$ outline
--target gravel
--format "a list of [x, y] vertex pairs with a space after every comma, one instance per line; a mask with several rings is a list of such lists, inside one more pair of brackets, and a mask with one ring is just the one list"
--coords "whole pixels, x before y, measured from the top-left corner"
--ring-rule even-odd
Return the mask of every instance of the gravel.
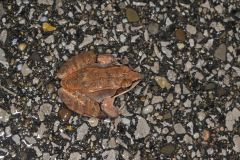
[[150, 128], [146, 120], [143, 118], [139, 116], [138, 115], [138, 120], [136, 129], [134, 133], [135, 139], [143, 138], [147, 136], [150, 132]]
[[[240, 49], [239, 45], [240, 35], [239, 25], [240, 13], [239, 3], [235, 1], [214, 0], [194, 1], [138, 1], [134, 0], [122, 1], [84, 1], [38, 0], [34, 3], [28, 0], [16, 0], [11, 3], [0, 1], [0, 159], [41, 159], [45, 160], [54, 159], [121, 159], [125, 160], [156, 159], [211, 159], [239, 159], [240, 145], [239, 123], [240, 113], [239, 91], [240, 83]], [[117, 58], [116, 64], [124, 64], [137, 71], [142, 75], [142, 79], [135, 88], [127, 93], [116, 98], [114, 104], [119, 110], [120, 116], [115, 119], [101, 119], [85, 117], [72, 111], [59, 99], [58, 90], [61, 84], [56, 74], [60, 66], [68, 59], [77, 54], [91, 50], [99, 54], [109, 53]]]

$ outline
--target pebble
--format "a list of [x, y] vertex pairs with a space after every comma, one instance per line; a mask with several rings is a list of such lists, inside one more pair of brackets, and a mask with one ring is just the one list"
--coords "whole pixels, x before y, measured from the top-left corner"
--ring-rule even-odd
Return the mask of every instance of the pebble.
[[25, 43], [21, 43], [18, 45], [18, 49], [21, 51], [25, 50], [27, 46], [27, 44]]
[[202, 121], [205, 119], [206, 115], [206, 113], [201, 111], [202, 112], [198, 112], [197, 115], [199, 120]]
[[54, 92], [55, 88], [54, 84], [53, 83], [49, 83], [46, 87], [46, 88], [48, 92], [49, 94], [50, 92], [50, 94]]
[[42, 28], [44, 32], [51, 32], [56, 30], [56, 27], [53, 26], [47, 22], [45, 22], [42, 24]]
[[177, 134], [185, 134], [186, 132], [186, 131], [182, 124], [180, 123], [178, 123], [174, 125], [174, 129]]
[[129, 22], [138, 22], [140, 18], [139, 17], [136, 11], [132, 8], [127, 8], [126, 11], [126, 16]]
[[164, 101], [163, 97], [161, 96], [153, 96], [151, 103], [152, 104], [154, 104], [159, 103]]
[[131, 122], [128, 118], [122, 118], [121, 121], [122, 123], [128, 126], [130, 126]]
[[32, 145], [36, 143], [37, 142], [35, 138], [33, 137], [25, 137], [25, 139], [28, 143], [28, 144]]
[[123, 34], [121, 34], [120, 37], [120, 42], [125, 43], [126, 41], [126, 36]]
[[185, 46], [185, 44], [183, 43], [177, 43], [177, 46], [179, 50], [182, 50]]
[[7, 30], [2, 30], [2, 32], [0, 34], [0, 41], [4, 44], [5, 44], [7, 37]]
[[149, 41], [150, 37], [149, 36], [148, 30], [145, 30], [144, 33], [144, 39], [145, 41]]
[[48, 103], [45, 103], [40, 106], [40, 111], [44, 113], [44, 115], [50, 115], [50, 114], [52, 110], [52, 105]]
[[38, 157], [39, 157], [43, 154], [42, 153], [38, 146], [34, 146], [33, 149], [34, 149], [37, 156]]
[[0, 3], [0, 20], [5, 13], [5, 9], [3, 8], [3, 4], [1, 0]]
[[185, 33], [183, 29], [176, 29], [175, 33], [176, 39], [179, 41], [183, 41], [181, 42], [185, 41], [185, 37], [186, 39], [185, 34]]
[[124, 152], [122, 154], [123, 159], [125, 160], [129, 160], [130, 154], [127, 150], [124, 150]]
[[165, 77], [157, 76], [156, 75], [155, 80], [160, 87], [160, 88], [165, 89], [163, 88], [170, 89], [171, 87], [171, 85]]
[[32, 71], [28, 66], [26, 63], [22, 66], [21, 71], [21, 72], [23, 76], [27, 76], [32, 73]]
[[72, 115], [72, 111], [71, 111], [68, 109], [64, 107], [61, 107], [58, 113], [58, 114], [62, 121], [67, 122], [70, 118]]
[[122, 46], [119, 50], [118, 52], [121, 53], [126, 52], [128, 50], [129, 46]]
[[196, 27], [188, 24], [186, 27], [187, 32], [189, 32], [189, 33], [194, 35], [195, 34], [197, 33]]
[[141, 160], [141, 152], [138, 150], [136, 154], [134, 156], [133, 160]]
[[226, 59], [226, 53], [227, 49], [226, 51], [226, 45], [224, 44], [220, 44], [222, 45], [219, 45], [215, 51], [214, 56], [219, 59], [223, 61], [227, 60]]
[[48, 36], [45, 40], [44, 38], [45, 43], [49, 44], [54, 43], [54, 35], [52, 35]]
[[55, 0], [38, 0], [38, 2], [37, 0], [38, 4], [49, 5], [53, 5], [54, 1]]
[[20, 139], [19, 135], [15, 134], [17, 135], [13, 135], [12, 138], [12, 140], [18, 145], [20, 145]]
[[79, 48], [82, 48], [87, 45], [93, 42], [93, 36], [89, 35], [86, 35], [84, 38], [84, 39], [80, 45], [79, 44]]
[[99, 119], [97, 118], [92, 117], [88, 119], [88, 122], [91, 127], [96, 127], [98, 125]]
[[184, 139], [183, 137], [184, 142], [188, 144], [192, 144], [193, 142], [193, 141], [192, 137], [186, 134], [185, 136], [184, 134]]
[[148, 26], [148, 30], [150, 34], [154, 35], [158, 33], [159, 31], [159, 24], [157, 23], [150, 23]]
[[87, 135], [89, 128], [87, 124], [85, 123], [83, 123], [77, 130], [77, 138], [75, 139], [79, 140], [83, 140], [84, 136]]
[[47, 129], [44, 123], [41, 123], [40, 127], [39, 127], [37, 132], [36, 135], [38, 139], [40, 139], [44, 136], [43, 135], [47, 130]]
[[168, 155], [172, 154], [175, 150], [177, 148], [172, 144], [169, 144], [165, 145], [166, 146], [160, 148], [160, 152], [163, 154]]
[[148, 114], [152, 112], [153, 112], [154, 109], [152, 105], [147, 105], [149, 106], [144, 107], [142, 111], [143, 114]]
[[188, 71], [186, 72], [190, 71], [191, 67], [192, 69], [192, 63], [189, 61], [188, 60], [185, 64], [185, 68], [184, 71]]
[[175, 71], [171, 70], [168, 70], [167, 73], [168, 79], [173, 82], [175, 82], [177, 77], [177, 73], [176, 75]]
[[146, 137], [150, 132], [150, 128], [147, 122], [143, 117], [137, 116], [138, 120], [138, 121], [136, 129], [134, 133], [135, 137], [135, 139], [138, 139]]
[[237, 108], [233, 108], [233, 109], [232, 111], [228, 111], [228, 113], [226, 115], [225, 124], [228, 130], [229, 131], [233, 131], [233, 127], [236, 121], [238, 121], [240, 116], [240, 112]]
[[67, 160], [81, 160], [82, 158], [81, 154], [77, 152], [72, 152], [70, 155], [69, 159]]
[[162, 46], [161, 49], [162, 52], [169, 58], [173, 57], [172, 56], [172, 50], [168, 49], [166, 46]]
[[104, 151], [102, 154], [102, 158], [105, 160], [116, 160], [116, 154], [115, 150], [111, 149], [111, 150]]
[[171, 103], [174, 98], [172, 93], [168, 94], [168, 95], [166, 99], [167, 103]]
[[4, 50], [0, 48], [0, 63], [6, 68], [10, 67], [9, 66], [9, 62], [8, 64], [6, 57], [5, 59], [5, 51]]
[[[42, 154], [44, 155], [43, 156], [42, 159], [45, 160], [50, 160], [51, 158], [50, 154], [46, 152]], [[53, 157], [52, 156], [52, 158], [53, 158]]]
[[212, 22], [210, 25], [210, 27], [214, 28], [217, 32], [220, 32], [225, 30], [225, 28], [222, 23], [218, 22]]
[[204, 129], [202, 133], [202, 137], [204, 141], [208, 141], [208, 140], [210, 137], [210, 132], [206, 129]]
[[222, 14], [223, 12], [223, 6], [221, 5], [217, 5], [216, 7], [215, 5], [215, 10], [216, 10], [218, 14]]
[[0, 108], [0, 122], [8, 122], [10, 117], [10, 116], [4, 109]]
[[233, 137], [233, 141], [234, 145], [233, 150], [238, 153], [240, 152], [240, 136], [238, 135], [234, 135]]

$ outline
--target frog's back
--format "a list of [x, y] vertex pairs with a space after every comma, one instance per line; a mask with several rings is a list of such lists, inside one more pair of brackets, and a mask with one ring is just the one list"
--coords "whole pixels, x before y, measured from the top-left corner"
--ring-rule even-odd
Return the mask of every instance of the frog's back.
[[121, 65], [120, 66], [96, 67], [97, 66], [87, 67], [82, 69], [78, 71], [71, 75], [67, 78], [62, 81], [62, 86], [68, 88], [72, 90], [76, 90], [82, 93], [88, 93], [100, 91], [105, 90], [116, 90], [123, 87], [122, 86], [122, 85], [124, 81], [128, 81], [132, 83], [132, 81], [135, 81], [141, 78], [137, 76], [139, 75], [139, 73], [132, 71], [129, 67]]

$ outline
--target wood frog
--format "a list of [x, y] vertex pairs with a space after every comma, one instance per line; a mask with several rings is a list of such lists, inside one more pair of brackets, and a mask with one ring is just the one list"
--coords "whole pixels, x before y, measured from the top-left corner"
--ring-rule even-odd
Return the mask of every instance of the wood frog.
[[102, 118], [107, 117], [114, 118], [119, 116], [119, 109], [113, 106], [113, 104], [116, 97], [127, 92], [131, 89], [135, 87], [142, 77], [139, 73], [134, 71], [127, 66], [118, 64], [116, 64], [116, 59], [112, 55], [108, 54], [97, 55], [92, 51], [87, 51], [73, 57], [66, 61], [63, 65], [58, 71], [57, 75], [61, 80], [61, 87], [58, 92], [60, 98], [66, 105], [69, 109], [78, 113], [85, 116], [92, 117]]

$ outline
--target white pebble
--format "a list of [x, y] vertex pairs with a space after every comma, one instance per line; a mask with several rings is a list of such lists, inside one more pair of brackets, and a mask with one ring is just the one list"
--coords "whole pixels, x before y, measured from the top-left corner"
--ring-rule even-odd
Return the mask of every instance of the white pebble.
[[77, 138], [75, 139], [80, 140], [82, 140], [87, 133], [88, 133], [89, 128], [87, 124], [85, 123], [83, 123], [77, 130]]
[[136, 129], [134, 133], [135, 137], [135, 139], [143, 138], [147, 136], [150, 132], [150, 128], [146, 120], [142, 117], [138, 116], [138, 121]]
[[191, 34], [196, 34], [197, 32], [196, 27], [188, 24], [186, 27], [187, 32], [189, 32]]
[[147, 105], [149, 106], [144, 107], [142, 111], [143, 114], [148, 114], [154, 111], [152, 110], [154, 109], [152, 105]]
[[10, 115], [4, 110], [5, 109], [0, 108], [0, 122], [8, 122], [9, 120]]
[[86, 35], [84, 38], [83, 42], [79, 45], [79, 48], [82, 48], [87, 45], [93, 42], [93, 36], [89, 35]]

